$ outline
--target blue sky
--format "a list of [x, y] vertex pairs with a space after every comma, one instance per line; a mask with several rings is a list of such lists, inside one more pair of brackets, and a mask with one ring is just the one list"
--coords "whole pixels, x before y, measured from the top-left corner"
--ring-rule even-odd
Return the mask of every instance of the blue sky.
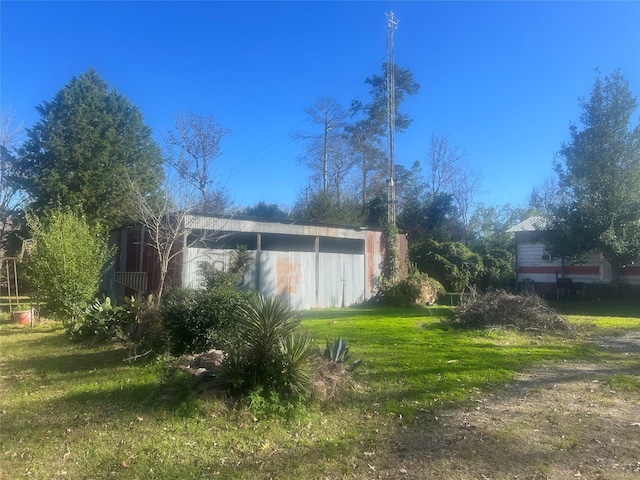
[[237, 205], [253, 205], [260, 201], [292, 206], [310, 173], [296, 161], [303, 147], [291, 139], [291, 132], [305, 128], [303, 109], [322, 96], [334, 96], [347, 107], [353, 99], [368, 100], [365, 78], [379, 73], [386, 54], [386, 12], [393, 10], [400, 21], [395, 37], [395, 63], [412, 71], [421, 88], [419, 95], [408, 97], [402, 107], [414, 120], [407, 132], [396, 136], [396, 161], [407, 166], [426, 157], [432, 132], [449, 135], [451, 142], [464, 152], [467, 163], [482, 175], [482, 193], [478, 200], [490, 205], [524, 205], [530, 190], [552, 175], [553, 157], [568, 136], [570, 123], [579, 121], [578, 98], [589, 95], [597, 66], [605, 76], [620, 67], [635, 95], [640, 95], [640, 2], [398, 2], [390, 1], [368, 2], [6, 2], [1, 1], [1, 107], [11, 107], [28, 128], [39, 119], [34, 107], [48, 100], [72, 78], [92, 67], [109, 83], [139, 107], [160, 145], [176, 114], [189, 112], [210, 115], [233, 132], [225, 138], [217, 174]]

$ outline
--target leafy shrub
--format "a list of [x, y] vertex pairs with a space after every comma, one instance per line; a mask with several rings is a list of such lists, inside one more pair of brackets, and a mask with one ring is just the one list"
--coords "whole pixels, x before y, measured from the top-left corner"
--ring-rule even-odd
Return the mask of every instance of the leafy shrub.
[[463, 244], [458, 242], [446, 242], [440, 243], [432, 240], [428, 240], [414, 244], [410, 248], [410, 257], [419, 269], [441, 282], [447, 291], [460, 292], [467, 286], [478, 284], [484, 272], [483, 259]]
[[309, 335], [299, 332], [300, 320], [281, 298], [275, 297], [264, 297], [260, 295], [252, 295], [247, 304], [239, 308], [235, 316], [236, 320], [235, 326], [240, 340], [233, 349], [229, 350], [227, 356], [222, 364], [222, 375], [227, 386], [236, 392], [245, 393], [260, 390], [268, 393], [275, 392], [282, 397], [304, 397], [309, 393], [312, 376], [313, 357], [317, 354], [317, 348]]
[[92, 228], [87, 222], [85, 218], [67, 210], [51, 212], [41, 218], [31, 215], [26, 215], [33, 239], [33, 246], [29, 260], [31, 277], [41, 297], [45, 299], [49, 311], [56, 317], [62, 320], [69, 333], [76, 329], [78, 321], [84, 316], [86, 307], [91, 304], [98, 290], [103, 270], [113, 251], [108, 248], [107, 237], [97, 228]]
[[435, 303], [440, 296], [446, 293], [444, 287], [436, 280], [423, 273], [421, 273], [416, 270], [405, 278], [392, 285], [382, 292], [381, 301], [386, 305], [405, 308], [417, 305], [431, 304]]
[[249, 294], [230, 287], [225, 282], [224, 287], [198, 291], [190, 289], [177, 289], [168, 291], [163, 297], [160, 312], [163, 330], [167, 336], [168, 347], [172, 354], [177, 355], [202, 352], [214, 348], [220, 348], [225, 350], [228, 345], [236, 343], [239, 333], [235, 327], [234, 313], [246, 305]]
[[133, 297], [125, 297], [121, 305], [113, 303], [110, 297], [105, 297], [102, 301], [97, 299], [85, 308], [83, 317], [72, 321], [67, 321], [67, 331], [73, 339], [82, 340], [91, 340], [100, 342], [113, 341], [125, 341], [138, 342], [148, 347], [154, 344], [155, 350], [159, 350], [158, 340], [160, 336], [157, 332], [157, 310], [151, 298], [142, 301]]
[[239, 280], [246, 271], [250, 256], [245, 247], [239, 246], [232, 254], [229, 270], [225, 272], [217, 269], [208, 262], [201, 262], [198, 267], [205, 289], [201, 290], [185, 289], [176, 289], [169, 291], [163, 296], [160, 311], [162, 327], [166, 335], [170, 352], [175, 355], [198, 353], [215, 348], [226, 350], [229, 345], [235, 344], [239, 334], [234, 325], [234, 312], [246, 305], [249, 294], [238, 289]]
[[520, 330], [548, 331], [563, 330], [570, 328], [568, 321], [558, 314], [541, 298], [534, 294], [516, 295], [503, 291], [489, 291], [482, 293], [475, 289], [470, 289], [461, 296], [460, 305], [455, 308], [452, 323], [458, 325], [476, 327], [490, 327], [513, 328]]
[[210, 262], [200, 262], [198, 266], [198, 272], [202, 279], [205, 289], [209, 290], [220, 289], [222, 288], [235, 290], [243, 276], [248, 270], [251, 256], [245, 245], [238, 245], [235, 250], [231, 251], [228, 269], [227, 271], [222, 271], [218, 269]]
[[92, 339], [101, 342], [105, 341], [124, 340], [125, 336], [123, 328], [124, 322], [130, 318], [130, 312], [122, 306], [114, 305], [108, 296], [103, 301], [95, 300], [94, 303], [86, 307], [82, 318], [66, 322], [67, 333], [74, 339]]

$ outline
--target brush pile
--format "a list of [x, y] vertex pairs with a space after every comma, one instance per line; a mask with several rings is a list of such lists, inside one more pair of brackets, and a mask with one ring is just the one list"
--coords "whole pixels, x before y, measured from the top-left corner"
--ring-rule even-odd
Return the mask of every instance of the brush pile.
[[462, 326], [487, 328], [491, 327], [520, 330], [557, 331], [568, 330], [570, 325], [566, 319], [557, 313], [540, 297], [534, 294], [513, 294], [503, 291], [489, 291], [482, 293], [475, 289], [470, 289], [461, 296], [460, 304], [455, 310], [451, 323]]

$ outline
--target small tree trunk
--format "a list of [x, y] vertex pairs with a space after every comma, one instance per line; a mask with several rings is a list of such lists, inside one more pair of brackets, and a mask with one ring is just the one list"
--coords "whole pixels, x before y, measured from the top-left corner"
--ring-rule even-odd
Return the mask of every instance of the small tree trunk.
[[619, 289], [620, 285], [620, 266], [616, 263], [611, 262], [611, 285], [615, 290]]

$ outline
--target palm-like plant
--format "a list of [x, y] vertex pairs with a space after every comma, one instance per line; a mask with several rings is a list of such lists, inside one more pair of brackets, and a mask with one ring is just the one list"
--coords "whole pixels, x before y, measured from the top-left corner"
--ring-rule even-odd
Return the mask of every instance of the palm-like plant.
[[292, 333], [282, 339], [281, 343], [282, 367], [282, 377], [284, 389], [294, 396], [303, 396], [308, 394], [313, 378], [313, 374], [312, 367], [314, 363], [313, 360], [317, 355], [318, 351], [317, 347], [312, 337], [305, 333]]
[[311, 371], [312, 359], [317, 350], [310, 336], [296, 332], [300, 325], [299, 317], [281, 298], [256, 295], [249, 300], [248, 304], [237, 311], [236, 317], [241, 343], [235, 350], [229, 353], [223, 365], [223, 372], [229, 386], [239, 390], [253, 390], [260, 387], [269, 390], [277, 390], [280, 394], [300, 395], [308, 392], [312, 376]]

